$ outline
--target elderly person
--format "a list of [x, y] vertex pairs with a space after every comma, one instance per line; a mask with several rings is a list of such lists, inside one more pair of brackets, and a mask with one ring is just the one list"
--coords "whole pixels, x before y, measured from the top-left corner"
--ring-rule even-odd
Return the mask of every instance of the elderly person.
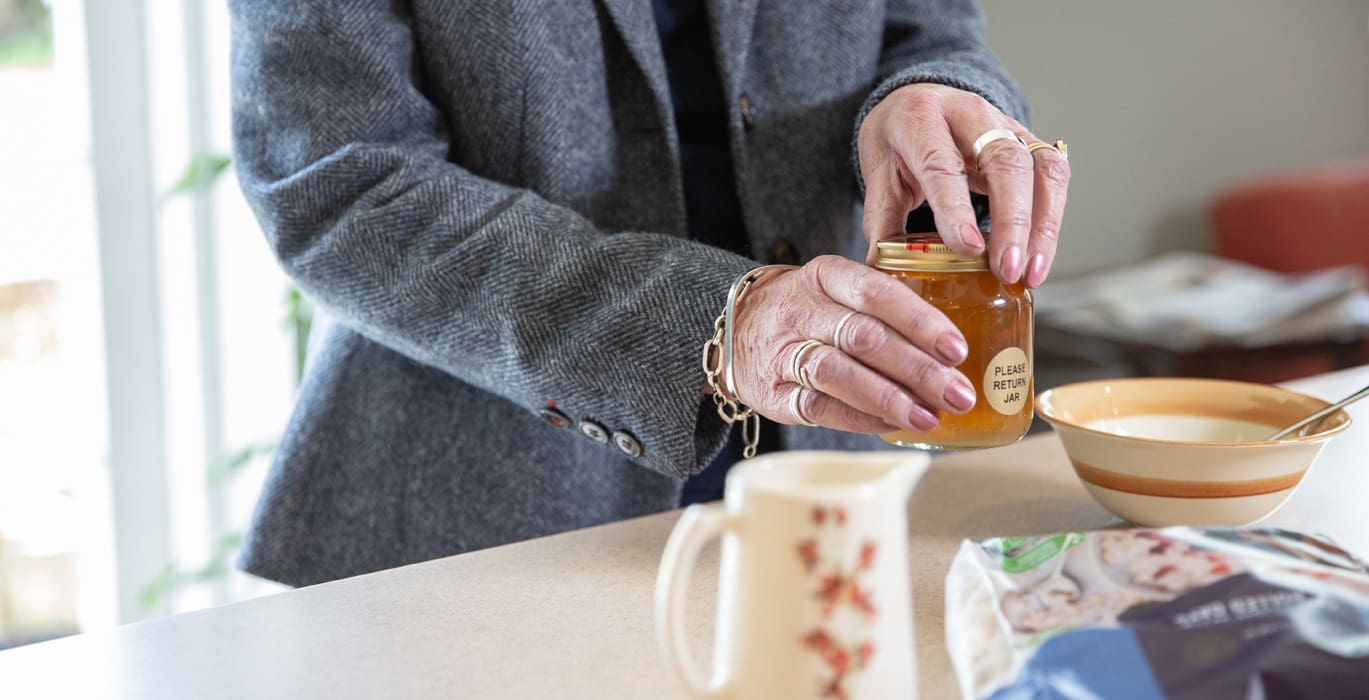
[[[931, 429], [941, 414], [966, 412], [977, 393], [955, 366], [966, 356], [966, 340], [946, 318], [902, 285], [850, 258], [869, 254], [876, 240], [902, 233], [908, 213], [926, 202], [946, 243], [967, 254], [986, 247], [971, 191], [989, 195], [991, 269], [1003, 280], [1039, 285], [1051, 268], [1069, 169], [1056, 149], [1034, 149], [1018, 91], [982, 42], [980, 16], [970, 0], [850, 0], [836, 3], [757, 0], [602, 0], [491, 2], [429, 0], [233, 0], [234, 135], [238, 176], [276, 256], [293, 281], [334, 320], [313, 357], [243, 554], [247, 571], [299, 586], [666, 509], [716, 494], [718, 477], [741, 450], [810, 448], [868, 449], [880, 444], [870, 433]], [[761, 262], [791, 263], [758, 275], [732, 313], [732, 386], [710, 380], [699, 364], [734, 282]], [[716, 412], [714, 393], [772, 421], [743, 435]], [[812, 389], [790, 374], [794, 349], [812, 338], [824, 343], [802, 357]]]

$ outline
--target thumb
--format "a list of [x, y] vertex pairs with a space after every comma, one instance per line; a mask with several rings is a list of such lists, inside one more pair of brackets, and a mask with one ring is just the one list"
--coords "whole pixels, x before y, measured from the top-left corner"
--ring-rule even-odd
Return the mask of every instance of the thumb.
[[862, 232], [868, 243], [866, 265], [873, 265], [877, 257], [877, 242], [903, 234], [912, 197], [902, 186], [901, 180], [895, 174], [891, 163], [873, 167], [865, 175], [866, 191], [862, 221]]

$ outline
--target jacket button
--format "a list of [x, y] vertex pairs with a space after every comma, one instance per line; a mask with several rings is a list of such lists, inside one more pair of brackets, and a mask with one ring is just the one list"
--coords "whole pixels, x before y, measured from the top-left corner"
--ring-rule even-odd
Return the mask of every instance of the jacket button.
[[552, 407], [546, 407], [540, 410], [539, 414], [544, 421], [553, 426], [559, 428], [569, 428], [572, 424], [572, 420], [564, 413]]
[[746, 130], [750, 130], [754, 128], [755, 124], [755, 112], [751, 101], [748, 95], [744, 93], [738, 97], [738, 104], [743, 125]]
[[640, 442], [630, 433], [626, 431], [620, 430], [613, 433], [612, 437], [614, 444], [621, 452], [630, 457], [639, 457], [643, 452], [643, 448]]
[[608, 442], [609, 434], [604, 426], [591, 420], [585, 419], [580, 420], [580, 431], [586, 438], [595, 443], [600, 444], [604, 444]]
[[799, 251], [793, 243], [787, 240], [782, 239], [774, 243], [771, 247], [769, 253], [769, 264], [797, 265], [801, 264], [801, 256]]

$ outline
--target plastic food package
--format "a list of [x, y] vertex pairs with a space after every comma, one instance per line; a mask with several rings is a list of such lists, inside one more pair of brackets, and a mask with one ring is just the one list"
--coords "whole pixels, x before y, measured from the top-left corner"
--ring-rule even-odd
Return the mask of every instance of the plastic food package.
[[963, 697], [970, 699], [1015, 700], [1029, 698], [1184, 699], [1369, 698], [1369, 566], [1324, 539], [1272, 528], [1170, 528], [1113, 530], [963, 542], [946, 581], [946, 641]]

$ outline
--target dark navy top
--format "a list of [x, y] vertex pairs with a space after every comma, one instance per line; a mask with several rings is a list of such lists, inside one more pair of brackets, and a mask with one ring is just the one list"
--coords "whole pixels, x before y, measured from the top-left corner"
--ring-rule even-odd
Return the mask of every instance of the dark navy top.
[[666, 66], [679, 139], [688, 228], [691, 238], [750, 257], [750, 248], [738, 198], [729, 142], [727, 105], [713, 48], [705, 0], [652, 0]]
[[[728, 108], [714, 52], [705, 0], [652, 0], [668, 77], [679, 141], [689, 237], [749, 257], [753, 257], [738, 198], [728, 132]], [[735, 424], [723, 452], [702, 472], [686, 481], [680, 505], [719, 499], [722, 495], [726, 470], [741, 457], [740, 424]], [[770, 424], [761, 431], [761, 452], [778, 448], [777, 426]]]

